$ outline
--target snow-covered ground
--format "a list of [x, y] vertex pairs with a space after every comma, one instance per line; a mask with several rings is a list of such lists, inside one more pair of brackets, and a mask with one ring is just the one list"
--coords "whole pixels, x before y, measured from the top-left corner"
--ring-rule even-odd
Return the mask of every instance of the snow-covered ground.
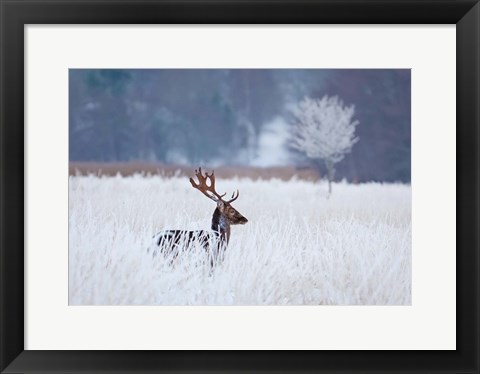
[[411, 303], [411, 191], [410, 185], [373, 183], [356, 185], [342, 183], [334, 184], [332, 197], [326, 198], [327, 185], [299, 180], [283, 181], [278, 180], [254, 181], [248, 179], [216, 180], [216, 188], [221, 193], [240, 189], [240, 197], [232, 205], [250, 221], [244, 226], [232, 226], [231, 239], [223, 262], [210, 274], [203, 250], [181, 254], [173, 267], [161, 256], [153, 257], [147, 250], [155, 233], [165, 229], [208, 229], [215, 204], [192, 187], [186, 178], [144, 177], [138, 175], [131, 177], [70, 177], [69, 226], [69, 303], [73, 305], [315, 305], [323, 304], [348, 305], [356, 304], [407, 305]]

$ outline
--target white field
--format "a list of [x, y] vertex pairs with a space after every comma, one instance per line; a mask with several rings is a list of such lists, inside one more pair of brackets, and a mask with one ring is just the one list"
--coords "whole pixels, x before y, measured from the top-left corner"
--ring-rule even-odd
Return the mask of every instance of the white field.
[[240, 197], [232, 205], [250, 221], [244, 226], [232, 226], [231, 239], [223, 262], [211, 273], [201, 260], [205, 255], [204, 250], [181, 254], [174, 266], [161, 256], [154, 257], [147, 252], [155, 233], [165, 229], [208, 229], [215, 204], [191, 186], [186, 178], [138, 177], [70, 177], [69, 226], [69, 301], [71, 305], [314, 305], [324, 304], [345, 305], [411, 305], [411, 189], [410, 185], [373, 183], [357, 185], [342, 183], [334, 184], [332, 197], [326, 198], [327, 184], [295, 180], [285, 182], [280, 180], [254, 181], [248, 179], [216, 180], [218, 192], [240, 190]]

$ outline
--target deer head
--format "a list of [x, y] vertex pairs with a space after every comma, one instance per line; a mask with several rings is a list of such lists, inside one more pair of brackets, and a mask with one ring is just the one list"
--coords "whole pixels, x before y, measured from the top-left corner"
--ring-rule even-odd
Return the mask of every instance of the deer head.
[[[248, 222], [246, 218], [230, 205], [239, 197], [239, 191], [234, 192], [230, 200], [223, 200], [223, 198], [226, 194], [221, 195], [216, 192], [215, 187], [215, 176], [213, 171], [209, 174], [206, 172], [204, 176], [200, 167], [198, 170], [195, 170], [195, 174], [198, 179], [198, 183], [195, 182], [193, 178], [189, 179], [193, 187], [201, 192], [206, 196], [217, 203], [217, 207], [221, 214], [227, 218], [230, 224], [244, 224]], [[207, 179], [209, 180], [209, 184], [207, 184]]]

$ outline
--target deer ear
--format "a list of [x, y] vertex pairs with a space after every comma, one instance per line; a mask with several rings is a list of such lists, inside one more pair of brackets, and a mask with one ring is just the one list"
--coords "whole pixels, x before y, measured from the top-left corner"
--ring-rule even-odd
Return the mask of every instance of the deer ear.
[[222, 200], [218, 200], [217, 203], [217, 208], [222, 212], [223, 212], [225, 205], [223, 201]]

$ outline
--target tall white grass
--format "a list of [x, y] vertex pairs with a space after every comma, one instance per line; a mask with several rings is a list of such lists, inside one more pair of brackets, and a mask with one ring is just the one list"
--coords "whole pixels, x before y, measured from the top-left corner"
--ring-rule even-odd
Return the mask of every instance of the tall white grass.
[[153, 242], [152, 235], [164, 229], [208, 229], [215, 204], [193, 188], [186, 178], [137, 177], [70, 177], [69, 214], [69, 301], [71, 305], [288, 305], [351, 304], [402, 305], [411, 304], [411, 187], [399, 184], [335, 184], [331, 198], [326, 198], [327, 185], [297, 180], [285, 182], [280, 180], [254, 181], [247, 179], [217, 180], [216, 185], [220, 193], [240, 189], [240, 197], [232, 205], [250, 220], [245, 226], [233, 226], [230, 242], [223, 262], [211, 274], [202, 249], [181, 254], [173, 266], [161, 256], [153, 257], [147, 250]]

